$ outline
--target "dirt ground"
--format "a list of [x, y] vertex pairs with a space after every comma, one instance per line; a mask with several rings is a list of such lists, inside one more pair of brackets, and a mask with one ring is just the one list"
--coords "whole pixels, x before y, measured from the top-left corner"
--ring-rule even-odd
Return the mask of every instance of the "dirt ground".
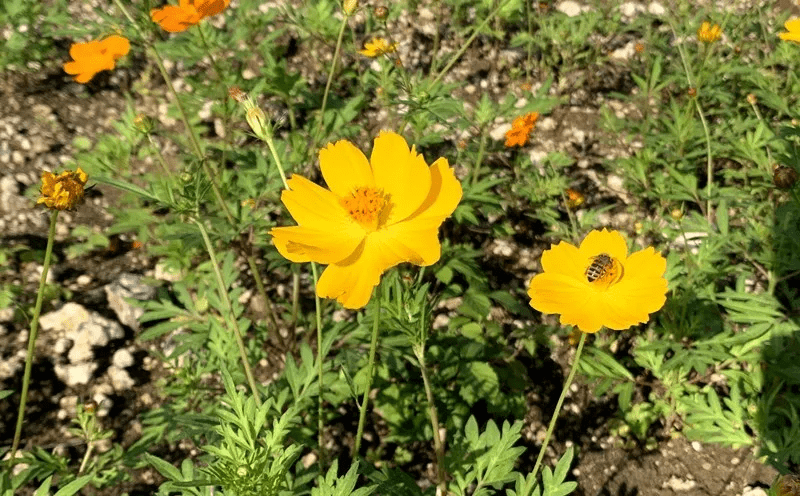
[[[0, 78], [0, 246], [42, 251], [46, 240], [47, 213], [33, 203], [41, 172], [59, 170], [77, 152], [76, 139], [97, 136], [112, 129], [125, 107], [124, 93], [136, 76], [134, 68], [102, 74], [89, 86], [76, 85], [57, 68], [35, 74], [4, 73]], [[570, 445], [580, 447], [571, 472], [580, 496], [721, 495], [757, 496], [772, 483], [777, 471], [760, 463], [751, 448], [733, 449], [681, 439], [662, 439], [654, 450], [620, 447], [622, 441], [611, 434], [609, 425], [614, 405], [595, 397], [583, 386], [567, 401], [550, 454], [554, 457]], [[64, 251], [70, 244], [68, 226], [85, 225], [100, 233], [113, 222], [109, 210], [119, 195], [111, 187], [100, 185], [90, 193], [85, 207], [63, 216], [56, 251], [61, 262], [53, 268], [53, 281], [72, 291], [71, 300], [114, 320], [119, 316], [110, 309], [103, 288], [125, 274], [151, 274], [156, 263], [121, 239], [121, 244], [67, 260]], [[67, 451], [76, 459], [83, 453], [83, 447], [70, 442], [66, 429], [69, 417], [64, 413], [73, 398], [92, 399], [108, 379], [102, 364], [94, 373], [98, 381], [79, 385], [67, 385], [54, 373], [56, 340], [40, 337], [28, 415], [29, 422], [24, 431], [23, 446]], [[579, 160], [586, 160], [585, 180], [610, 193], [607, 178], [598, 178], [591, 168], [615, 149], [598, 141], [601, 132], [597, 127], [599, 108], [591, 91], [607, 91], [587, 86], [588, 93], [543, 119], [536, 140], [541, 150], [563, 149]], [[113, 340], [95, 356], [100, 363], [121, 348], [132, 349], [136, 362], [129, 370], [135, 385], [125, 391], [106, 392], [114, 405], [103, 422], [115, 431], [114, 441], [129, 445], [136, 440], [140, 413], [151, 405], [157, 394], [154, 383], [160, 372], [146, 364], [149, 349], [136, 341], [135, 329], [123, 325], [124, 336]], [[8, 315], [0, 315], [0, 389], [20, 389], [21, 361], [27, 341], [26, 325]], [[537, 435], [542, 432], [550, 415], [537, 405], [554, 403], [566, 373], [568, 352], [554, 357], [564, 374], [550, 374], [553, 381], [530, 394], [531, 403], [525, 429], [530, 456], [535, 456]], [[22, 256], [15, 258], [12, 272], [0, 275], [0, 282], [22, 286], [25, 298], [33, 299], [41, 267]], [[134, 473], [133, 481], [104, 494], [153, 494], [161, 479], [150, 469]], [[19, 394], [0, 401], [0, 444], [10, 446]], [[148, 96], [153, 100], [136, 102], [137, 107], [153, 109], [157, 107], [158, 93]], [[178, 446], [173, 453], [158, 453], [164, 458], [179, 460], [187, 453]], [[50, 301], [45, 303], [44, 314], [53, 310], [64, 302]]]

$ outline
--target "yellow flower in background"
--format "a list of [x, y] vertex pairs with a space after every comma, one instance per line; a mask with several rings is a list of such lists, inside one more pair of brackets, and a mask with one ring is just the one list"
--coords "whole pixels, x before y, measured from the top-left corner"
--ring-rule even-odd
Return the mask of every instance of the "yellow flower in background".
[[628, 255], [625, 239], [618, 231], [591, 231], [578, 247], [563, 241], [543, 253], [541, 261], [543, 272], [532, 279], [528, 291], [532, 308], [546, 314], [560, 314], [560, 324], [565, 325], [575, 325], [581, 332], [591, 333], [598, 332], [603, 326], [616, 330], [624, 330], [636, 324], [647, 322], [650, 314], [662, 308], [666, 300], [667, 282], [663, 276], [666, 269], [666, 260], [652, 247]]
[[784, 25], [785, 29], [789, 32], [783, 32], [778, 35], [781, 39], [785, 41], [789, 41], [800, 42], [800, 18], [794, 18], [786, 21]]
[[395, 42], [390, 44], [385, 38], [377, 37], [365, 44], [365, 48], [359, 51], [360, 54], [373, 58], [395, 52], [399, 43]]
[[79, 167], [75, 172], [71, 171], [65, 171], [57, 176], [50, 172], [42, 172], [42, 185], [40, 189], [41, 197], [37, 200], [37, 204], [44, 203], [48, 208], [56, 210], [73, 210], [83, 200], [84, 194], [84, 187], [88, 179], [87, 174]]
[[698, 29], [697, 34], [698, 39], [706, 43], [713, 43], [720, 39], [722, 31], [719, 25], [714, 23], [712, 26], [710, 22], [707, 21], [702, 23], [701, 27]]
[[318, 281], [316, 292], [319, 297], [336, 299], [346, 308], [357, 309], [366, 305], [383, 272], [403, 262], [429, 266], [439, 260], [441, 247], [438, 237], [439, 226], [454, 211], [462, 195], [461, 186], [445, 158], [440, 158], [428, 167], [424, 158], [399, 135], [393, 132], [383, 131], [374, 141], [373, 151], [369, 159], [349, 141], [343, 140], [328, 145], [320, 151], [319, 158], [322, 175], [330, 189], [326, 189], [295, 173], [288, 182], [289, 188], [282, 193], [282, 201], [299, 226], [272, 228], [273, 241], [280, 254], [294, 262], [316, 262], [328, 265]]

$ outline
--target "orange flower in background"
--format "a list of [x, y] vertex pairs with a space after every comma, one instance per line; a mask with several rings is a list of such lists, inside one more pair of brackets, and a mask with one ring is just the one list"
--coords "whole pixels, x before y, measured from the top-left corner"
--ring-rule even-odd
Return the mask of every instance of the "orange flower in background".
[[181, 32], [198, 23], [204, 18], [218, 14], [228, 7], [230, 0], [179, 0], [179, 6], [168, 5], [160, 9], [155, 9], [151, 10], [151, 19], [158, 24], [163, 29], [169, 32]]
[[373, 58], [395, 52], [399, 43], [395, 42], [390, 44], [385, 38], [377, 37], [365, 44], [365, 48], [359, 51], [360, 54]]
[[441, 247], [438, 237], [439, 227], [453, 212], [462, 196], [461, 186], [445, 158], [439, 158], [429, 167], [424, 158], [399, 135], [393, 132], [383, 131], [374, 141], [373, 151], [369, 159], [349, 141], [341, 140], [322, 149], [319, 154], [320, 168], [329, 189], [324, 188], [297, 174], [292, 176], [281, 198], [288, 211], [299, 225], [271, 229], [273, 242], [281, 255], [294, 262], [316, 262], [328, 265], [318, 281], [316, 292], [319, 297], [337, 299], [345, 308], [356, 309], [366, 306], [383, 272], [403, 262], [429, 266], [439, 260]]
[[42, 172], [42, 184], [40, 191], [41, 197], [37, 200], [37, 204], [43, 203], [49, 208], [55, 210], [73, 210], [83, 200], [84, 194], [84, 187], [88, 179], [87, 175], [80, 167], [75, 172], [71, 171], [65, 171], [57, 176], [50, 172]]
[[786, 21], [784, 25], [785, 29], [789, 32], [783, 32], [778, 35], [781, 39], [785, 41], [789, 41], [800, 42], [800, 18], [794, 18]]
[[506, 135], [505, 147], [519, 146], [523, 146], [527, 143], [530, 133], [534, 128], [539, 116], [539, 112], [531, 112], [522, 116], [515, 118], [512, 123], [512, 128], [506, 132], [505, 137]]
[[580, 192], [571, 188], [567, 188], [565, 192], [567, 199], [567, 205], [569, 209], [574, 209], [586, 202], [585, 201], [585, 196]]
[[592, 333], [599, 331], [603, 326], [616, 330], [624, 330], [636, 324], [647, 322], [650, 314], [662, 308], [666, 300], [667, 282], [663, 276], [666, 269], [666, 260], [652, 247], [628, 255], [625, 239], [618, 231], [591, 231], [578, 247], [563, 241], [543, 253], [541, 261], [543, 272], [532, 279], [528, 291], [532, 308], [546, 314], [560, 314], [560, 324], [565, 325], [575, 325], [581, 332]]
[[703, 22], [697, 32], [697, 36], [699, 40], [710, 44], [715, 42], [720, 39], [722, 31], [719, 25], [714, 23], [712, 26], [710, 22], [706, 21], [707, 22]]
[[95, 40], [83, 43], [73, 43], [70, 48], [70, 55], [73, 60], [63, 64], [64, 71], [73, 76], [75, 81], [79, 83], [87, 83], [99, 72], [105, 70], [112, 70], [115, 66], [116, 61], [128, 53], [130, 49], [130, 41], [124, 37], [117, 35], [113, 35], [101, 40]]

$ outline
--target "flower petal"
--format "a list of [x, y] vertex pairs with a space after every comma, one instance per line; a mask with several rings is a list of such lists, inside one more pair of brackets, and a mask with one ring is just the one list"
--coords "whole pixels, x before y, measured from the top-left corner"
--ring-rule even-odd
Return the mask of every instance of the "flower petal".
[[388, 131], [382, 131], [374, 141], [374, 145], [370, 160], [375, 179], [375, 186], [384, 190], [384, 194], [388, 194], [393, 207], [387, 218], [387, 224], [391, 224], [406, 218], [417, 210], [427, 197], [431, 189], [431, 172], [422, 155], [416, 153], [413, 147], [409, 150], [408, 144], [403, 137], [396, 133]]
[[353, 237], [340, 230], [316, 229], [299, 226], [273, 228], [269, 233], [273, 238], [273, 242], [281, 255], [293, 262], [306, 262], [313, 261], [324, 264], [332, 264], [347, 259], [356, 249], [364, 238]]
[[230, 0], [197, 0], [195, 3], [195, 8], [202, 17], [206, 17], [216, 15], [222, 12], [224, 9], [228, 7]]
[[166, 31], [175, 33], [184, 31], [193, 25], [198, 23], [201, 18], [193, 6], [178, 6], [168, 5], [160, 9], [151, 10], [151, 19]]
[[620, 262], [624, 263], [627, 257], [627, 247], [625, 239], [619, 232], [614, 230], [608, 232], [605, 228], [601, 231], [593, 230], [583, 240], [579, 248], [580, 256], [585, 259], [586, 264], [589, 259], [602, 253], [608, 254]]
[[431, 185], [427, 196], [417, 210], [402, 222], [413, 222], [417, 225], [413, 229], [420, 230], [430, 227], [438, 228], [446, 218], [451, 215], [462, 198], [463, 192], [460, 183], [456, 177], [453, 169], [449, 167], [448, 159], [440, 158], [429, 167]]
[[341, 140], [333, 144], [329, 144], [319, 152], [320, 169], [327, 185], [333, 193], [339, 197], [344, 197], [352, 193], [356, 187], [375, 187], [375, 180], [370, 165], [366, 157], [357, 147], [347, 140]]
[[584, 271], [584, 267], [586, 263], [585, 257], [582, 256], [578, 248], [567, 242], [562, 241], [557, 245], [551, 245], [550, 249], [543, 252], [541, 260], [542, 270], [547, 273], [554, 274], [560, 274], [578, 279], [585, 282]]
[[601, 299], [598, 292], [582, 281], [573, 277], [560, 274], [543, 273], [534, 277], [529, 286], [528, 294], [531, 298], [530, 304], [534, 309], [547, 314], [561, 314], [560, 322], [565, 325], [574, 325], [584, 332], [597, 332], [602, 326]]
[[377, 259], [378, 253], [373, 249], [367, 249], [368, 243], [364, 241], [348, 260], [344, 261], [340, 264], [332, 264], [327, 267], [318, 281], [316, 290], [319, 297], [337, 299], [345, 308], [356, 309], [364, 307], [368, 302], [375, 286], [380, 282], [381, 265]]
[[112, 35], [101, 41], [102, 48], [106, 50], [106, 53], [116, 59], [120, 58], [128, 53], [130, 49], [130, 41], [124, 37], [117, 35]]
[[338, 198], [328, 190], [316, 184], [301, 176], [294, 174], [287, 182], [290, 189], [282, 191], [281, 199], [297, 223], [306, 227], [322, 230], [345, 230], [356, 236], [363, 238], [364, 232], [362, 228], [350, 218], [346, 211], [341, 205]]

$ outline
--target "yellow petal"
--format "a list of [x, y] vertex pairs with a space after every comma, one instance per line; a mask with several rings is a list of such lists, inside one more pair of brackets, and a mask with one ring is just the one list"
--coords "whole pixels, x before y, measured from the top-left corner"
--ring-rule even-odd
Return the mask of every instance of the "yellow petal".
[[363, 238], [353, 237], [342, 231], [332, 230], [321, 230], [297, 226], [273, 228], [270, 232], [274, 243], [280, 254], [289, 260], [299, 263], [313, 261], [324, 264], [330, 264], [342, 261], [350, 256], [362, 242]]
[[375, 286], [380, 282], [381, 269], [379, 263], [376, 259], [379, 254], [372, 250], [366, 249], [367, 243], [363, 243], [344, 264], [332, 264], [327, 267], [318, 281], [316, 290], [319, 297], [335, 299], [341, 303], [345, 308], [356, 309], [364, 307], [368, 302]]
[[430, 168], [431, 185], [427, 196], [418, 209], [403, 221], [417, 223], [416, 229], [422, 229], [428, 227], [439, 227], [446, 217], [451, 215], [460, 201], [463, 193], [460, 182], [455, 176], [453, 169], [449, 167], [448, 161], [444, 158], [439, 158]]
[[593, 230], [583, 240], [579, 248], [580, 256], [586, 260], [603, 253], [608, 254], [620, 262], [624, 263], [627, 257], [627, 246], [624, 237], [617, 231], [607, 231], [605, 228], [601, 231]]
[[571, 325], [575, 326], [581, 331], [587, 333], [594, 333], [599, 331], [605, 324], [607, 308], [604, 304], [603, 295], [597, 292], [590, 292], [585, 300], [578, 304], [574, 304], [561, 314], [559, 322], [563, 325]]
[[416, 222], [402, 222], [370, 234], [370, 238], [378, 235], [386, 246], [392, 246], [394, 251], [403, 258], [399, 262], [408, 262], [423, 266], [428, 266], [437, 262], [441, 255], [441, 247], [438, 236], [438, 227], [424, 227], [418, 230]]
[[288, 181], [289, 189], [282, 192], [281, 199], [297, 223], [306, 227], [321, 230], [345, 230], [349, 232], [350, 236], [363, 238], [364, 234], [363, 229], [356, 223], [352, 221], [346, 211], [341, 205], [338, 198], [331, 192], [301, 176], [295, 174]]
[[339, 197], [344, 197], [352, 193], [356, 187], [375, 187], [375, 182], [372, 171], [365, 155], [349, 141], [341, 140], [333, 144], [329, 144], [319, 152], [320, 167], [323, 177], [331, 191]]
[[416, 153], [414, 149], [409, 150], [407, 143], [401, 136], [393, 132], [382, 131], [375, 140], [370, 160], [375, 179], [375, 185], [384, 191], [389, 197], [392, 207], [386, 222], [391, 224], [408, 217], [415, 212], [427, 197], [431, 189], [431, 173], [427, 164], [422, 156]]
[[541, 260], [542, 268], [544, 272], [552, 274], [560, 274], [578, 279], [585, 280], [584, 275], [584, 269], [586, 265], [586, 258], [582, 256], [578, 248], [571, 244], [562, 241], [557, 245], [551, 245], [550, 249], [543, 252]]

